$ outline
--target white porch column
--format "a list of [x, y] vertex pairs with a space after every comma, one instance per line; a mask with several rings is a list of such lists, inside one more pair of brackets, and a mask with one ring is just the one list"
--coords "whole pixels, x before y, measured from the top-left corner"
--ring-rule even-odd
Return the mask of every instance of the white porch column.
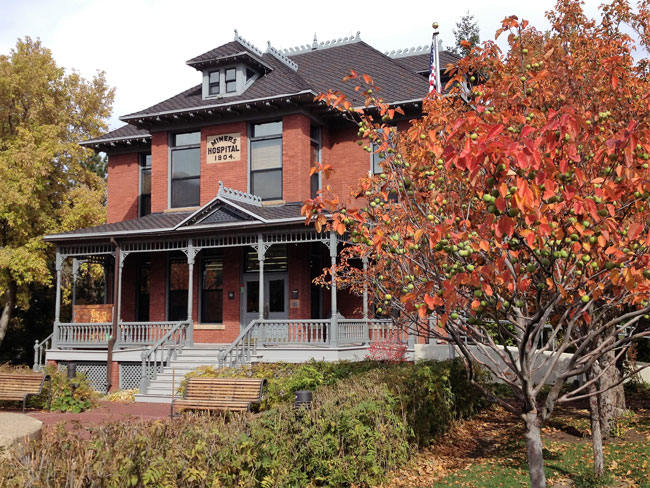
[[336, 264], [338, 239], [336, 233], [330, 230], [329, 237], [329, 245], [331, 265], [331, 318], [329, 338], [330, 345], [334, 347], [338, 347], [338, 317], [337, 298], [336, 275]]
[[56, 251], [55, 265], [56, 273], [56, 287], [55, 308], [54, 331], [52, 348], [56, 348], [59, 340], [60, 309], [61, 305], [61, 275], [62, 267], [65, 256], [60, 253], [58, 245]]
[[188, 289], [187, 312], [187, 319], [189, 323], [187, 337], [188, 344], [193, 345], [193, 331], [194, 327], [193, 312], [193, 282], [195, 254], [195, 250], [193, 246], [193, 240], [189, 238], [187, 252], [188, 272]]
[[368, 260], [365, 255], [362, 260], [364, 275], [363, 298], [363, 317], [366, 321], [368, 318], [368, 286], [366, 278], [366, 275], [368, 267]]
[[113, 322], [116, 326], [113, 331], [114, 336], [113, 340], [117, 342], [119, 338], [121, 318], [122, 294], [122, 280], [124, 260], [125, 260], [128, 254], [123, 252], [119, 252], [119, 264], [117, 280], [117, 299], [115, 303], [114, 308], [116, 312], [116, 321]]
[[263, 236], [260, 232], [258, 235], [258, 243], [257, 247], [259, 268], [259, 275], [258, 296], [259, 300], [258, 309], [259, 315], [258, 317], [261, 322], [264, 318], [264, 307], [265, 303], [264, 290], [264, 264], [266, 248], [263, 240]]

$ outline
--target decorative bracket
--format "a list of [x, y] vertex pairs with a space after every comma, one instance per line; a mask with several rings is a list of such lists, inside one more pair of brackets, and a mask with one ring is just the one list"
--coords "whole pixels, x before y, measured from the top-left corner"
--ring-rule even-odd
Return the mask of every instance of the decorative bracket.
[[182, 252], [186, 255], [188, 264], [193, 265], [195, 261], [196, 255], [200, 252], [202, 248], [198, 247], [194, 247], [192, 239], [189, 239], [188, 242], [187, 248], [182, 249]]
[[263, 234], [259, 233], [258, 236], [258, 240], [256, 244], [252, 244], [252, 247], [255, 248], [258, 254], [258, 261], [264, 261], [266, 253], [272, 244], [264, 241]]
[[337, 235], [334, 231], [330, 231], [329, 234], [329, 238], [326, 242], [325, 240], [324, 243], [328, 248], [330, 252], [330, 257], [334, 259], [337, 255], [338, 247], [338, 239]]
[[129, 251], [120, 251], [119, 258], [119, 267], [122, 268], [123, 268], [124, 262], [130, 253]]
[[64, 261], [65, 261], [68, 256], [64, 254], [60, 254], [57, 250], [55, 262], [55, 267], [56, 271], [61, 271], [63, 266]]

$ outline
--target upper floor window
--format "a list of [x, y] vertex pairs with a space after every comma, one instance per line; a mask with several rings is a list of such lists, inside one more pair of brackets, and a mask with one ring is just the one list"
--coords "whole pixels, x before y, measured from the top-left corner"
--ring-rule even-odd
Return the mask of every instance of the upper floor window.
[[236, 68], [230, 68], [225, 70], [225, 85], [226, 93], [235, 93], [237, 90], [236, 74], [237, 72]]
[[170, 204], [171, 208], [178, 208], [198, 206], [200, 201], [200, 132], [193, 132], [189, 133], [181, 133], [172, 135], [171, 158]]
[[259, 76], [256, 71], [242, 64], [238, 65], [230, 66], [203, 72], [203, 98], [232, 96], [242, 94], [255, 80]]
[[140, 190], [139, 213], [141, 217], [151, 213], [151, 166], [152, 158], [150, 153], [140, 155]]
[[[313, 125], [310, 128], [310, 139], [311, 143], [310, 152], [311, 167], [315, 167], [317, 163], [321, 161], [321, 128]], [[310, 192], [311, 198], [316, 198], [321, 187], [321, 173], [314, 173], [310, 178]]]
[[208, 78], [209, 76], [208, 83], [208, 94], [211, 96], [218, 95], [220, 91], [220, 71], [216, 70], [218, 71], [213, 71], [209, 73]]
[[282, 121], [272, 122], [252, 125], [250, 132], [250, 192], [265, 200], [274, 200], [282, 198]]

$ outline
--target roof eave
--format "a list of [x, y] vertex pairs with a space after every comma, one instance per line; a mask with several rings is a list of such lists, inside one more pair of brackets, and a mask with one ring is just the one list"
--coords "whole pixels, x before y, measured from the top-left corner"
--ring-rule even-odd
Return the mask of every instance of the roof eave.
[[186, 233], [196, 230], [203, 230], [228, 228], [264, 226], [277, 225], [287, 223], [295, 223], [306, 220], [304, 216], [296, 217], [277, 219], [269, 219], [264, 222], [258, 220], [254, 221], [225, 223], [190, 226], [180, 229], [176, 229], [172, 227], [144, 230], [137, 230], [93, 233], [75, 234], [60, 234], [46, 235], [43, 239], [47, 242], [55, 243], [81, 239], [97, 239], [104, 238], [106, 239], [124, 237], [149, 237], [170, 234], [166, 237], [171, 237], [180, 233]]
[[135, 141], [139, 141], [144, 144], [148, 143], [151, 138], [151, 134], [145, 135], [117, 137], [103, 139], [93, 139], [85, 141], [80, 142], [79, 145], [95, 149], [100, 146], [109, 145], [114, 145], [120, 143], [124, 143], [129, 144]]
[[226, 65], [235, 62], [241, 58], [245, 58], [249, 60], [251, 65], [252, 64], [266, 72], [270, 72], [274, 69], [269, 65], [245, 51], [234, 54], [215, 58], [200, 60], [190, 60], [186, 62], [187, 65], [201, 71], [206, 68]]
[[120, 117], [120, 120], [127, 123], [131, 123], [134, 121], [152, 119], [157, 117], [202, 111], [234, 108], [240, 105], [244, 105], [259, 102], [269, 101], [286, 98], [296, 97], [302, 95], [309, 95], [318, 96], [314, 90], [308, 89], [293, 93], [285, 94], [280, 94], [267, 97], [262, 97], [254, 99], [241, 100], [233, 102], [198, 106], [172, 110], [143, 114], [131, 114]]

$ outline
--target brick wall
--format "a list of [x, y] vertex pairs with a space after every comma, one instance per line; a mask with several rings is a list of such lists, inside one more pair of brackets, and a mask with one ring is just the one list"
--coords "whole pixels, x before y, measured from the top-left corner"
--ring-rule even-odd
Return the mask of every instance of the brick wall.
[[283, 165], [283, 199], [289, 202], [302, 201], [310, 197], [310, 179], [309, 175], [310, 167], [310, 119], [301, 114], [296, 114], [283, 117], [283, 139], [282, 143]]
[[[288, 245], [288, 262], [289, 268], [288, 272], [289, 302], [289, 319], [311, 318], [311, 288], [309, 254], [310, 250], [310, 246], [306, 244], [296, 245]], [[291, 293], [294, 289], [298, 291], [298, 307], [291, 307]]]
[[[201, 194], [200, 201], [202, 205], [210, 201], [217, 195], [218, 189], [218, 182], [222, 180], [225, 186], [242, 191], [247, 191], [248, 171], [248, 153], [247, 124], [243, 122], [204, 127], [201, 132]], [[240, 161], [207, 164], [207, 155], [206, 143], [207, 137], [227, 133], [241, 133], [241, 157]]]
[[163, 321], [166, 317], [166, 290], [167, 268], [167, 253], [159, 252], [151, 253], [150, 289], [150, 307], [149, 316], [151, 321]]
[[341, 202], [348, 205], [347, 201], [351, 200], [350, 193], [357, 185], [358, 180], [367, 175], [370, 168], [370, 155], [357, 144], [356, 129], [347, 127], [324, 131], [323, 143], [323, 163], [331, 165], [334, 170], [329, 179], [323, 178], [323, 188], [330, 184], [334, 193], [338, 195]]
[[112, 223], [137, 218], [138, 214], [139, 180], [139, 153], [130, 153], [128, 154], [110, 155], [108, 163], [108, 187], [107, 222]]
[[168, 137], [167, 132], [156, 132], [152, 134], [151, 150], [152, 158], [152, 183], [151, 208], [152, 212], [160, 212], [168, 208], [168, 187], [169, 183], [168, 178]]

